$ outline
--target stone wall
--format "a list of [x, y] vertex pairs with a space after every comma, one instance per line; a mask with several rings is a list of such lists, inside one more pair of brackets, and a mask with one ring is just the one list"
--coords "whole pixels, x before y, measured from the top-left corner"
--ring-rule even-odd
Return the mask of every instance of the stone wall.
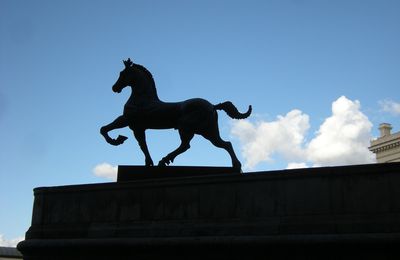
[[[19, 248], [28, 259], [46, 259], [44, 251], [67, 254], [79, 249], [86, 260], [91, 254], [110, 257], [112, 255], [146, 257], [153, 260], [165, 253], [175, 257], [179, 251], [183, 258], [190, 257], [198, 259], [211, 256], [247, 257], [252, 254], [280, 252], [281, 248], [300, 250], [303, 255], [315, 256], [314, 246], [335, 248], [335, 259], [342, 255], [340, 250], [353, 249], [356, 256], [360, 254], [355, 245], [368, 245], [366, 256], [374, 256], [375, 252], [380, 259], [387, 259], [389, 252], [386, 247], [400, 244], [400, 163], [337, 167], [332, 167], [249, 173], [243, 175], [236, 173], [222, 173], [213, 175], [184, 177], [180, 175], [166, 178], [156, 178], [112, 183], [36, 188], [32, 224]], [[195, 255], [185, 252], [197, 251]]]

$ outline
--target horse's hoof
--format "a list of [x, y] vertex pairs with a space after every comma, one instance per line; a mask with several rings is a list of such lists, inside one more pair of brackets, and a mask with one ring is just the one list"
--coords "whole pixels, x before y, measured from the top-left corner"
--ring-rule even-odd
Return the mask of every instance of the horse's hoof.
[[116, 139], [112, 139], [109, 143], [115, 146], [116, 146], [120, 145], [124, 143], [124, 141], [128, 139], [126, 136], [119, 135]]
[[243, 173], [241, 166], [242, 166], [240, 162], [239, 163], [235, 163], [232, 167], [235, 171], [239, 173]]
[[107, 142], [110, 143], [112, 145], [117, 146], [123, 144], [125, 140], [129, 139], [128, 138], [124, 136], [119, 135], [116, 139], [112, 139]]
[[108, 141], [108, 143], [114, 146], [117, 146], [121, 143], [118, 143], [116, 139], [110, 139], [112, 140]]
[[152, 160], [147, 160], [146, 159], [145, 166], [149, 167], [154, 166], [154, 164]]
[[119, 144], [125, 143], [123, 142], [128, 139], [128, 137], [121, 135], [119, 135], [116, 140]]
[[159, 161], [158, 165], [159, 167], [163, 167], [167, 166], [166, 163], [161, 160], [162, 161]]
[[171, 162], [171, 160], [164, 158], [163, 159], [159, 161], [158, 166], [168, 166]]
[[233, 167], [233, 171], [236, 173], [244, 174], [243, 173], [243, 172], [241, 168], [239, 168]]

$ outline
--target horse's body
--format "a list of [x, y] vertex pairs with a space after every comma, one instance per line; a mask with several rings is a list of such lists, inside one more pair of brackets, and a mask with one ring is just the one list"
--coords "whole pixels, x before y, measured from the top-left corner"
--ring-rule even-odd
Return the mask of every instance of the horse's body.
[[217, 115], [214, 106], [206, 100], [198, 98], [191, 99], [180, 102], [166, 102], [158, 101], [150, 104], [141, 109], [134, 106], [130, 107], [129, 105], [125, 107], [123, 115], [128, 118], [131, 118], [135, 125], [143, 127], [147, 129], [167, 129], [172, 128], [192, 132], [195, 134], [203, 134], [214, 122], [215, 118]]
[[110, 124], [101, 128], [101, 133], [109, 144], [116, 145], [120, 145], [128, 138], [120, 135], [115, 140], [108, 136], [108, 132], [115, 129], [126, 127], [130, 127], [133, 131], [136, 138], [145, 156], [145, 160], [146, 166], [152, 166], [153, 162], [149, 153], [145, 139], [145, 129], [168, 129], [173, 128], [178, 130], [181, 138], [181, 144], [177, 149], [170, 153], [159, 162], [158, 166], [164, 166], [170, 164], [174, 160], [176, 156], [190, 148], [190, 140], [193, 138], [194, 134], [198, 134], [209, 140], [216, 146], [227, 150], [231, 157], [232, 161], [232, 166], [238, 170], [241, 170], [241, 164], [234, 152], [231, 143], [222, 140], [219, 134], [217, 110], [224, 110], [232, 118], [240, 119], [248, 117], [251, 112], [251, 105], [247, 112], [243, 114], [237, 111], [236, 107], [230, 102], [226, 102], [216, 105], [212, 104], [206, 100], [199, 98], [191, 99], [180, 102], [163, 102], [158, 97], [153, 78], [149, 71], [142, 66], [132, 63], [129, 59], [124, 62], [125, 68], [120, 74], [119, 78], [112, 88], [114, 92], [121, 92], [124, 87], [128, 86], [132, 86], [132, 93], [124, 107], [123, 115], [120, 116]]

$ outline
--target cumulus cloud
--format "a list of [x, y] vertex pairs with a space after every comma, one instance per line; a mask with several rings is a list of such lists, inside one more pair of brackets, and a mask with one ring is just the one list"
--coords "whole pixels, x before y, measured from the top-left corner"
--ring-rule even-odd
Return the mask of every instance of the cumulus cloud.
[[380, 105], [382, 110], [385, 112], [391, 113], [392, 114], [396, 116], [399, 116], [400, 114], [400, 103], [394, 102], [396, 101], [388, 100], [384, 100], [379, 102]]
[[342, 165], [364, 163], [370, 163], [374, 162], [375, 158], [374, 154], [368, 150], [371, 138], [371, 132], [372, 124], [367, 117], [360, 110], [360, 103], [358, 100], [352, 101], [343, 96], [332, 103], [332, 115], [323, 122], [318, 131], [315, 138], [308, 144], [307, 151], [307, 159], [316, 165], [321, 166]]
[[114, 166], [108, 163], [103, 163], [96, 165], [93, 170], [94, 175], [100, 177], [102, 177], [113, 180], [114, 182], [117, 178], [117, 166]]
[[271, 122], [260, 121], [254, 124], [247, 120], [235, 121], [231, 130], [232, 135], [239, 138], [242, 145], [242, 154], [246, 161], [245, 164], [245, 168], [253, 168], [259, 163], [263, 161], [270, 161], [272, 156], [277, 153], [282, 155], [289, 160], [295, 160], [304, 157], [304, 152], [301, 147], [304, 141], [305, 134], [309, 128], [309, 116], [298, 110], [292, 110], [284, 116], [278, 116], [276, 120]]
[[307, 167], [308, 163], [314, 166], [343, 165], [374, 162], [374, 155], [368, 149], [372, 125], [368, 119], [360, 110], [360, 104], [358, 100], [352, 101], [343, 96], [332, 103], [332, 115], [326, 119], [310, 142], [306, 142], [306, 135], [310, 127], [308, 115], [297, 109], [291, 111], [284, 116], [278, 116], [276, 120], [271, 122], [261, 121], [254, 123], [247, 120], [235, 121], [231, 130], [231, 134], [239, 139], [242, 147], [242, 154], [245, 160], [245, 168], [252, 169], [258, 164], [264, 161], [271, 161], [274, 155], [280, 156], [290, 162], [287, 167], [289, 169]]
[[296, 163], [298, 162], [291, 162], [291, 164], [290, 162], [286, 168], [287, 169], [293, 169], [304, 168], [308, 168], [307, 164], [304, 162]]
[[3, 234], [0, 234], [0, 246], [7, 247], [16, 247], [16, 246], [20, 241], [24, 240], [24, 238], [23, 236], [12, 239], [9, 240], [4, 238]]

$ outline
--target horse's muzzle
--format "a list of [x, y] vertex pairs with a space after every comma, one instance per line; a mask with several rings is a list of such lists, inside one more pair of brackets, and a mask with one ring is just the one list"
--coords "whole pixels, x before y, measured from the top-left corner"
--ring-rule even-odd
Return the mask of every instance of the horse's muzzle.
[[120, 93], [122, 89], [120, 87], [119, 89], [117, 85], [113, 85], [112, 90], [116, 93]]

